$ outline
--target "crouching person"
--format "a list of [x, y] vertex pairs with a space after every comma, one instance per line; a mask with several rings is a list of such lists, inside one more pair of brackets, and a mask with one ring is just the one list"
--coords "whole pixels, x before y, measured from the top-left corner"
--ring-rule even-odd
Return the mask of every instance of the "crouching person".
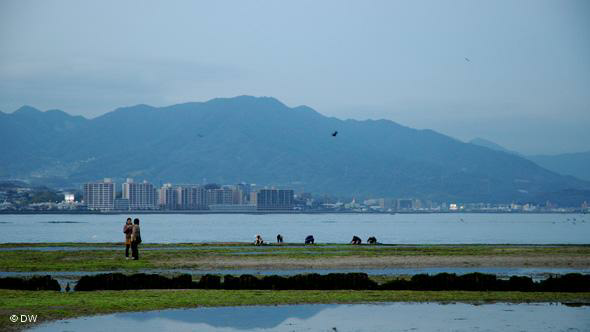
[[260, 234], [256, 235], [254, 244], [257, 246], [260, 246], [264, 244], [262, 243], [264, 243], [262, 238]]
[[352, 241], [350, 243], [354, 245], [359, 245], [363, 242], [362, 241], [359, 237], [355, 235], [354, 237], [353, 235]]

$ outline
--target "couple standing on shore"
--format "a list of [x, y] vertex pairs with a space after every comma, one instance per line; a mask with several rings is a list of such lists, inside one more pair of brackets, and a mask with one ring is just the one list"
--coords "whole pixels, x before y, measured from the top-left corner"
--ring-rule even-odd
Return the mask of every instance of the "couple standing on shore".
[[138, 260], [139, 258], [138, 246], [141, 242], [141, 237], [139, 223], [139, 219], [135, 218], [132, 223], [132, 218], [127, 218], [126, 223], [123, 229], [123, 233], [125, 234], [125, 242], [126, 248], [125, 253], [126, 259], [129, 259], [129, 248], [131, 247], [132, 254], [133, 260]]

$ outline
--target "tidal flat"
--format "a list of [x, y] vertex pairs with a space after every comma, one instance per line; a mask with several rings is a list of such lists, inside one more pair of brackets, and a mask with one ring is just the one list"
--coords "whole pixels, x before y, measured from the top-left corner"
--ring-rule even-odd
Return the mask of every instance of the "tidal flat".
[[[34, 273], [40, 271], [73, 276], [107, 271], [159, 273], [174, 274], [176, 270], [185, 273], [192, 271], [223, 273], [232, 269], [236, 272], [250, 269], [272, 273], [288, 271], [310, 272], [333, 269], [344, 271], [371, 269], [410, 271], [414, 269], [430, 269], [452, 272], [456, 269], [472, 270], [529, 268], [539, 272], [571, 269], [590, 270], [590, 245], [481, 245], [434, 244], [374, 245], [322, 244], [307, 246], [295, 243], [275, 244], [257, 247], [245, 242], [219, 243], [175, 243], [171, 244], [149, 243], [141, 245], [140, 261], [125, 260], [123, 243], [88, 243], [62, 242], [58, 243], [0, 243], [0, 273]], [[5, 318], [14, 313], [39, 315], [39, 323], [68, 318], [122, 312], [183, 308], [317, 303], [368, 303], [401, 302], [470, 303], [476, 304], [498, 302], [515, 303], [590, 303], [590, 293], [530, 292], [426, 291], [370, 291], [218, 290], [191, 289], [187, 290], [144, 290], [69, 292], [0, 290], [0, 311]], [[0, 321], [0, 330], [23, 329], [32, 325], [14, 325], [7, 318]], [[370, 277], [380, 283], [400, 277], [383, 274]]]
[[291, 244], [255, 246], [249, 243], [200, 243], [144, 244], [140, 246], [141, 257], [139, 261], [126, 260], [124, 256], [124, 246], [120, 243], [13, 243], [0, 245], [0, 272], [65, 271], [132, 271], [156, 269], [194, 269], [205, 270], [228, 269], [261, 269], [268, 270], [295, 269], [410, 268], [479, 268], [505, 267], [510, 268], [567, 268], [590, 269], [590, 245], [446, 245], [367, 245], [325, 244], [305, 246], [298, 244]]

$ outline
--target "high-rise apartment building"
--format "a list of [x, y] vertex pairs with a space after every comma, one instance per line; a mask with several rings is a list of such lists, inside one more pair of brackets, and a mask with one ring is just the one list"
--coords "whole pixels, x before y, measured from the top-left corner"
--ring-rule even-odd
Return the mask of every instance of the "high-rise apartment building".
[[226, 186], [216, 189], [211, 189], [207, 190], [207, 205], [214, 205], [225, 204], [223, 205], [232, 204], [238, 204], [234, 202], [234, 193], [231, 187]]
[[178, 188], [174, 187], [169, 183], [167, 183], [159, 189], [159, 204], [162, 209], [170, 210], [174, 210], [178, 209], [179, 205], [178, 194]]
[[241, 197], [240, 198], [240, 203], [238, 204], [246, 204], [251, 202], [251, 193], [255, 191], [256, 184], [243, 183], [239, 183], [235, 187], [238, 193]]
[[132, 178], [128, 178], [126, 182], [122, 184], [122, 198], [129, 200], [129, 208], [132, 210], [151, 210], [157, 208], [157, 195], [156, 190], [153, 185], [144, 180], [142, 183], [135, 183]]
[[114, 209], [115, 191], [115, 185], [110, 178], [105, 178], [103, 181], [84, 184], [84, 201], [88, 209], [92, 210], [109, 211]]
[[293, 199], [294, 195], [294, 191], [289, 189], [290, 190], [280, 189], [262, 189], [258, 191], [257, 196], [256, 202], [258, 210], [292, 210], [294, 205]]
[[178, 195], [178, 199], [179, 209], [192, 210], [198, 210], [207, 209], [207, 200], [206, 191], [202, 186], [181, 186], [177, 187]]

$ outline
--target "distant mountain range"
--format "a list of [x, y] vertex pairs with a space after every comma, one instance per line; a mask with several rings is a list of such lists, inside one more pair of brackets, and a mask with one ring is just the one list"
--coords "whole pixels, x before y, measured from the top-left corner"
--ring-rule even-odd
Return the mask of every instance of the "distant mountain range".
[[590, 151], [585, 152], [553, 155], [538, 155], [528, 156], [526, 157], [541, 166], [561, 174], [570, 175], [577, 177], [584, 180], [590, 181]]
[[284, 186], [319, 194], [326, 193], [344, 197], [412, 197], [439, 201], [490, 202], [531, 201], [566, 190], [590, 190], [590, 182], [552, 172], [520, 156], [463, 142], [430, 130], [415, 130], [387, 120], [342, 120], [325, 116], [305, 106], [290, 108], [273, 98], [240, 96], [156, 108], [146, 105], [120, 108], [91, 120], [56, 110], [43, 112], [27, 106], [8, 114], [0, 112], [0, 179], [24, 179], [52, 185], [75, 185], [105, 177], [146, 179], [158, 184], [162, 181], [177, 183], [237, 183], [243, 181], [265, 185]]
[[520, 155], [519, 153], [509, 150], [498, 144], [489, 140], [477, 137], [469, 141], [469, 143], [480, 146], [484, 147], [497, 151], [518, 155]]
[[[585, 152], [550, 155], [538, 155], [522, 156], [545, 168], [560, 174], [573, 176], [590, 182], [590, 151]], [[498, 144], [482, 138], [475, 138], [469, 142], [469, 143], [489, 148], [493, 150], [500, 151], [520, 155], [519, 153], [507, 149]]]

